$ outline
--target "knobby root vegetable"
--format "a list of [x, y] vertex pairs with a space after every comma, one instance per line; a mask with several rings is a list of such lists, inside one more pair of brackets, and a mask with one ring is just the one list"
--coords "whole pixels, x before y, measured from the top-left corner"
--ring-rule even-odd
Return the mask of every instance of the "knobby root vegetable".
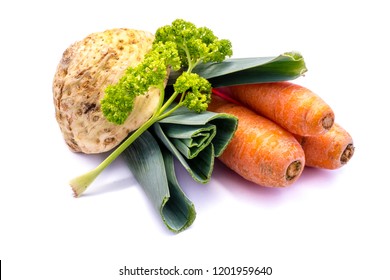
[[144, 56], [152, 47], [154, 35], [146, 31], [118, 28], [91, 34], [82, 40], [75, 43], [65, 50], [56, 71], [53, 83], [53, 96], [55, 108], [56, 118], [66, 142], [70, 149], [75, 152], [92, 153], [101, 153], [112, 149], [124, 140], [130, 132], [135, 130], [149, 119], [155, 111], [159, 101], [159, 90], [154, 88], [144, 95], [136, 97], [133, 110], [123, 125], [111, 124], [102, 114], [100, 101], [105, 94], [105, 89], [108, 85], [116, 83], [128, 67], [133, 67], [137, 65], [143, 60]]
[[215, 112], [231, 114], [239, 118], [237, 130], [232, 140], [223, 153], [219, 158], [225, 165], [246, 179], [260, 185], [270, 187], [284, 187], [290, 185], [298, 179], [301, 174], [305, 164], [305, 158], [302, 148], [293, 135], [273, 122], [257, 114], [246, 107], [234, 104], [214, 95], [208, 109]]
[[345, 129], [335, 122], [330, 130], [324, 134], [316, 136], [305, 137], [303, 136], [295, 135], [296, 138], [301, 145], [305, 153], [306, 162], [306, 166], [328, 169], [337, 169], [345, 165], [352, 157], [354, 153], [354, 146], [352, 137]]
[[329, 130], [332, 126], [334, 121], [334, 113], [330, 106], [323, 101], [317, 94], [306, 88], [290, 82], [273, 82], [271, 83], [265, 83], [240, 85], [223, 88], [223, 91], [228, 92], [231, 96], [259, 114], [272, 120], [292, 133], [305, 136], [322, 134]]

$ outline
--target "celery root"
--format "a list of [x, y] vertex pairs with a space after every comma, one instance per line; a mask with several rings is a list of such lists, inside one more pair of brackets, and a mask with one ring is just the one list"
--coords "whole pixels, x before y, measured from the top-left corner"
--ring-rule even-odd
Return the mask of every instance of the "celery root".
[[91, 34], [82, 40], [75, 43], [65, 50], [54, 77], [53, 86], [53, 94], [56, 118], [66, 143], [72, 151], [87, 153], [101, 153], [112, 149], [120, 143], [133, 131], [139, 127], [151, 117], [156, 109], [159, 101], [159, 90], [154, 88], [144, 95], [136, 97], [134, 108], [124, 124], [118, 125], [109, 122], [102, 114], [100, 101], [104, 96], [107, 85], [116, 83], [127, 68], [137, 66], [143, 59], [145, 54], [151, 49], [154, 38], [153, 34], [145, 31], [117, 28]]

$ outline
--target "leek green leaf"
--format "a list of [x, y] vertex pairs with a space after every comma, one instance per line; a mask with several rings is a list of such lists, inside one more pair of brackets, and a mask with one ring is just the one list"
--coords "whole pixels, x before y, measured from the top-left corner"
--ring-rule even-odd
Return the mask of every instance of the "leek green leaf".
[[[278, 56], [268, 57], [231, 58], [219, 63], [210, 63], [200, 64], [192, 71], [205, 78], [215, 87], [229, 86], [243, 84], [292, 80], [302, 76], [307, 70], [304, 59], [300, 53], [296, 52], [287, 52]], [[168, 84], [173, 84], [180, 72], [171, 72]]]
[[200, 183], [207, 183], [210, 179], [214, 165], [214, 158], [215, 156], [214, 151], [214, 147], [211, 145], [204, 147], [203, 150], [198, 153], [197, 157], [191, 159], [187, 158], [178, 150], [174, 144], [166, 135], [161, 127], [160, 123], [155, 123], [151, 128], [154, 134], [166, 147], [177, 159], [192, 177], [196, 181]]
[[183, 231], [187, 228], [192, 224], [196, 217], [196, 213], [194, 205], [187, 197], [183, 191], [177, 179], [175, 172], [173, 155], [164, 147], [160, 147], [162, 152], [164, 160], [170, 194], [170, 198], [167, 202], [162, 209], [162, 215], [164, 222], [172, 231], [177, 232]]
[[[216, 134], [212, 136], [211, 143], [213, 144], [215, 151], [215, 156], [219, 157], [225, 149], [228, 144], [231, 140], [237, 128], [238, 123], [238, 119], [234, 116], [229, 114], [222, 113], [218, 113], [207, 111], [200, 113], [195, 113], [187, 108], [185, 107], [181, 107], [174, 112], [169, 116], [159, 121], [159, 123], [165, 128], [172, 125], [193, 126], [197, 126], [214, 125], [216, 128]], [[173, 138], [172, 133], [168, 137]]]
[[191, 159], [197, 156], [204, 148], [208, 146], [215, 136], [216, 134], [216, 126], [211, 124], [206, 124], [203, 126], [191, 126], [172, 124], [161, 124], [162, 128], [165, 133], [171, 140], [175, 146], [186, 158]]
[[210, 179], [214, 165], [214, 158], [220, 156], [232, 138], [237, 128], [238, 121], [237, 118], [229, 114], [217, 113], [207, 111], [200, 113], [195, 113], [182, 106], [169, 116], [163, 119], [153, 126], [151, 130], [156, 136], [178, 160], [191, 175], [195, 181], [202, 183], [207, 183]]
[[182, 190], [177, 180], [174, 169], [173, 155], [167, 151], [165, 147], [160, 147], [156, 140], [150, 132], [146, 131], [139, 137], [124, 151], [123, 155], [131, 171], [155, 207], [159, 212], [165, 225], [173, 232], [179, 232], [189, 227], [193, 222], [196, 216], [194, 205], [186, 196]]

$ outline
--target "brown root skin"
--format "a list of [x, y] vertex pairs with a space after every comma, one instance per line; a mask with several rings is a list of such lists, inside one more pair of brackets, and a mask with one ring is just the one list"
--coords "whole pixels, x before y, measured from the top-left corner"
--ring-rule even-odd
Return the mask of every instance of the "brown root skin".
[[347, 145], [347, 146], [344, 150], [340, 158], [340, 163], [343, 165], [347, 163], [352, 157], [354, 153], [355, 148], [352, 143], [350, 144]]
[[322, 125], [324, 129], [328, 130], [333, 126], [334, 122], [334, 116], [333, 114], [329, 114], [325, 116], [322, 120]]
[[301, 161], [297, 160], [297, 161], [292, 162], [288, 167], [286, 171], [286, 180], [289, 181], [293, 180], [296, 177], [300, 175], [302, 171], [303, 165]]

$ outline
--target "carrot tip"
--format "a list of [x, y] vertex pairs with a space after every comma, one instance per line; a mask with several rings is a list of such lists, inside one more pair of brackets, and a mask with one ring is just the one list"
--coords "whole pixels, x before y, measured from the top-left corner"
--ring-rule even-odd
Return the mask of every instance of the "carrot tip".
[[343, 152], [340, 158], [341, 165], [342, 164], [346, 164], [352, 157], [353, 156], [355, 147], [354, 148], [353, 144], [348, 144], [344, 151]]
[[286, 173], [286, 180], [289, 181], [293, 180], [296, 177], [300, 174], [303, 166], [301, 161], [297, 160], [293, 162], [288, 166]]
[[328, 130], [333, 126], [334, 122], [334, 116], [331, 114], [327, 114], [322, 120], [322, 124], [323, 128]]

